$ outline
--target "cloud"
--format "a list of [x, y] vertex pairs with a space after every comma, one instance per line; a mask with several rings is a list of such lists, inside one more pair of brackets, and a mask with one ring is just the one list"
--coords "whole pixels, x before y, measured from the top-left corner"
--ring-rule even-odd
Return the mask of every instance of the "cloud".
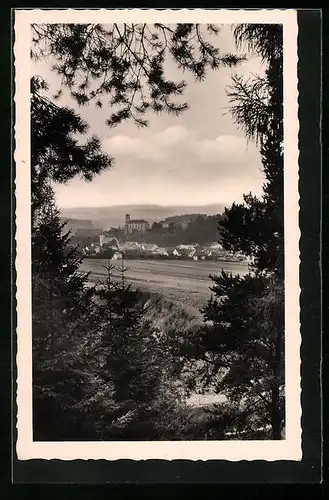
[[[261, 165], [259, 152], [253, 144], [247, 144], [242, 132], [237, 130], [227, 109], [229, 105], [225, 89], [231, 81], [232, 69], [221, 67], [217, 71], [209, 72], [204, 82], [195, 82], [190, 75], [184, 74], [188, 84], [183, 100], [188, 102], [190, 106], [188, 110], [178, 117], [164, 113], [148, 115], [149, 127], [144, 129], [138, 129], [130, 122], [124, 122], [115, 129], [109, 129], [105, 122], [112, 110], [104, 103], [103, 109], [96, 109], [93, 105], [75, 109], [90, 125], [90, 132], [102, 138], [104, 150], [110, 153], [116, 160], [114, 167], [98, 176], [90, 184], [76, 178], [66, 185], [59, 185], [55, 188], [60, 206], [91, 206], [130, 203], [182, 204], [191, 205], [214, 203], [229, 203], [240, 200], [243, 193], [252, 192], [259, 195], [263, 181], [263, 175], [260, 170]], [[252, 73], [261, 74], [264, 70], [259, 59], [251, 57], [233, 71], [248, 77]], [[218, 37], [218, 45], [223, 53], [236, 52], [231, 30], [229, 26], [223, 28]], [[54, 93], [58, 88], [58, 83], [50, 69], [46, 68], [48, 72], [46, 76]], [[168, 78], [177, 76], [176, 64], [167, 62], [166, 70]], [[60, 103], [75, 106], [69, 96]], [[34, 68], [32, 73], [43, 74], [39, 64], [38, 69]]]
[[117, 135], [103, 140], [103, 145], [104, 149], [114, 155], [133, 157], [137, 157], [141, 159], [145, 159], [161, 161], [165, 158], [160, 148], [156, 148], [152, 143], [146, 145], [144, 141], [139, 138], [133, 137], [126, 135]]
[[214, 139], [203, 138], [191, 144], [191, 148], [201, 161], [215, 163], [221, 160], [228, 160], [230, 164], [237, 160], [241, 160], [243, 164], [244, 157], [250, 153], [253, 154], [257, 153], [254, 147], [251, 147], [248, 151], [248, 145], [245, 139], [241, 137], [230, 135], [221, 135]]
[[[115, 135], [103, 140], [104, 149], [108, 150], [115, 158], [115, 166], [109, 171], [103, 173], [88, 185], [75, 179], [69, 186], [62, 186], [56, 190], [61, 206], [76, 206], [79, 196], [90, 206], [132, 203], [171, 205], [176, 204], [199, 205], [213, 203], [229, 203], [242, 200], [242, 194], [252, 191], [256, 194], [260, 193], [263, 177], [260, 171], [260, 157], [256, 147], [251, 144], [247, 146], [247, 141], [242, 137], [229, 134], [216, 134], [214, 138], [205, 136], [194, 130], [181, 126], [167, 127], [156, 132], [149, 129], [136, 131], [134, 135]], [[78, 193], [75, 200], [73, 196], [74, 192]]]
[[117, 163], [129, 159], [134, 162], [140, 160], [156, 162], [160, 162], [160, 165], [152, 164], [156, 170], [166, 168], [178, 175], [186, 176], [187, 172], [198, 165], [200, 169], [212, 171], [216, 165], [223, 175], [232, 175], [232, 169], [239, 171], [252, 161], [254, 169], [255, 163], [259, 163], [259, 154], [254, 145], [248, 145], [246, 140], [240, 136], [221, 134], [214, 138], [203, 137], [194, 130], [179, 125], [167, 128], [157, 133], [147, 130], [139, 136], [117, 135], [103, 140], [104, 149], [116, 157]]
[[178, 144], [182, 142], [187, 139], [188, 139], [189, 135], [189, 131], [185, 127], [181, 125], [168, 127], [161, 132], [155, 134], [155, 141], [164, 147], [166, 146], [170, 147]]
[[140, 137], [125, 135], [117, 135], [103, 139], [103, 146], [105, 150], [114, 155], [125, 156], [129, 156], [137, 158], [150, 160], [163, 161], [170, 159], [171, 150], [179, 145], [184, 143], [184, 141], [189, 140], [189, 131], [184, 127], [179, 125], [177, 126], [168, 127], [162, 131], [156, 133], [149, 131], [143, 134], [141, 132]]

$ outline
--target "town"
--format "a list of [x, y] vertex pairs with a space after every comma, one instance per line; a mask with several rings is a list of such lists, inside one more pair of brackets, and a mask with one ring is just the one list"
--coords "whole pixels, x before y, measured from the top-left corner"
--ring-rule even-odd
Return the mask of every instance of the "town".
[[[93, 238], [90, 237], [86, 245], [86, 238], [82, 238], [81, 231], [77, 232], [74, 238], [76, 246], [78, 246], [83, 257], [90, 258], [107, 258], [115, 260], [122, 259], [142, 259], [191, 260], [195, 261], [216, 260], [223, 260], [231, 262], [249, 262], [249, 258], [241, 253], [234, 253], [224, 249], [220, 243], [215, 241], [206, 243], [201, 243], [195, 242], [188, 244], [181, 243], [161, 245], [149, 242], [151, 231], [149, 222], [143, 219], [131, 219], [130, 214], [126, 214], [123, 227], [95, 233]], [[161, 228], [161, 230], [179, 230], [186, 233], [193, 224], [193, 221], [185, 218], [181, 220], [171, 221], [166, 220], [158, 223], [154, 222], [152, 227], [154, 231]], [[143, 241], [143, 238], [149, 241]]]

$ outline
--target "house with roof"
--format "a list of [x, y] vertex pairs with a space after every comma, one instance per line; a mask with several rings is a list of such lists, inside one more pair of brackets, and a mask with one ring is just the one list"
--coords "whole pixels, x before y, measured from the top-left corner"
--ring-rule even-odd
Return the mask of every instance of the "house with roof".
[[99, 238], [99, 243], [100, 247], [105, 247], [118, 248], [119, 246], [119, 240], [115, 237], [110, 234], [105, 232], [106, 233], [102, 233]]
[[142, 232], [142, 233], [146, 232], [149, 228], [149, 224], [146, 220], [142, 219], [135, 219], [135, 220], [130, 218], [130, 214], [126, 214], [125, 217], [124, 231], [126, 235], [130, 234], [134, 231]]
[[150, 244], [142, 243], [140, 246], [141, 250], [148, 252], [154, 252], [158, 247], [158, 245], [154, 244]]
[[187, 245], [181, 244], [176, 247], [182, 256], [184, 256], [188, 258], [193, 258], [193, 257], [196, 253], [196, 248], [192, 245]]
[[179, 257], [188, 258], [192, 259], [196, 252], [196, 249], [192, 247], [193, 248], [190, 248], [187, 246], [180, 245], [180, 246], [175, 247], [172, 252], [172, 255], [176, 257]]
[[196, 260], [200, 260], [204, 261], [206, 259], [207, 255], [207, 251], [201, 248], [197, 248], [195, 254], [193, 256], [193, 260], [198, 261]]
[[181, 244], [176, 247], [179, 248], [181, 250], [190, 250], [194, 249], [194, 246], [192, 245]]
[[121, 251], [117, 251], [113, 254], [112, 259], [114, 260], [118, 260], [123, 258], [123, 253]]
[[119, 246], [119, 250], [140, 250], [142, 245], [137, 242], [131, 241], [126, 241], [128, 242], [121, 243]]
[[94, 252], [95, 254], [99, 254], [101, 249], [99, 245], [94, 243], [91, 243], [91, 248], [93, 253]]
[[211, 244], [210, 247], [211, 250], [223, 250], [223, 246], [219, 243], [217, 242], [215, 242]]
[[169, 254], [166, 248], [164, 247], [157, 247], [153, 252], [154, 255], [163, 256], [169, 256]]
[[176, 257], [181, 257], [181, 255], [182, 255], [180, 250], [176, 247], [172, 250], [172, 255]]

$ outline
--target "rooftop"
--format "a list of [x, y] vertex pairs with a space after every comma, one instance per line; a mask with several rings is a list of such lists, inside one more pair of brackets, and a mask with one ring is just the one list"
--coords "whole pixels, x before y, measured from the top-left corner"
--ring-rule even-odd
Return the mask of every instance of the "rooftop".
[[127, 223], [129, 224], [130, 223], [140, 223], [138, 224], [145, 223], [149, 223], [145, 220], [141, 219], [133, 219], [135, 220], [131, 220]]

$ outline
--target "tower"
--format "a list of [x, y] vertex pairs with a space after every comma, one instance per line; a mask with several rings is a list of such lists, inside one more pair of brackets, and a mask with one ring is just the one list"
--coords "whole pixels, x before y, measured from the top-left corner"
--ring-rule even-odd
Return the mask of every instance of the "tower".
[[127, 235], [129, 232], [130, 214], [127, 214], [126, 213], [125, 218], [124, 233]]

